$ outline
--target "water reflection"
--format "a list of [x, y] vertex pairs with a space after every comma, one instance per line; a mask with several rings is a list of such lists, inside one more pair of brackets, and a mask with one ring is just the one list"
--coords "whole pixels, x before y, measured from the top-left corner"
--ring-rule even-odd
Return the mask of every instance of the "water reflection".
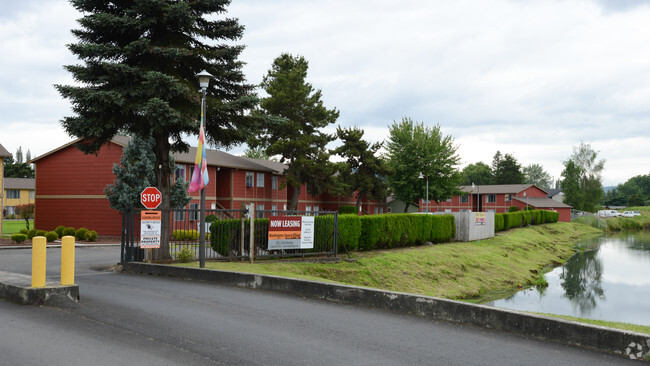
[[601, 284], [603, 265], [596, 255], [598, 250], [591, 250], [586, 252], [579, 252], [569, 259], [562, 268], [562, 272], [559, 277], [561, 281], [561, 285], [565, 292], [564, 296], [573, 304], [574, 308], [578, 310], [581, 317], [588, 316], [596, 305], [596, 299], [604, 296], [604, 291]]
[[630, 323], [650, 325], [650, 260], [650, 230], [628, 234], [612, 235], [580, 241], [577, 245], [582, 249], [571, 258], [562, 266], [544, 275], [550, 285], [545, 289], [526, 289], [506, 299], [495, 301], [494, 306], [514, 309]]

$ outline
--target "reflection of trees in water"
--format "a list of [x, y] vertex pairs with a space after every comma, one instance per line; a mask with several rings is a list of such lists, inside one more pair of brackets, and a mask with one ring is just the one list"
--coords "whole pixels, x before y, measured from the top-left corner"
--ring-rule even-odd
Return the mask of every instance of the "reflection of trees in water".
[[598, 250], [584, 252], [578, 252], [567, 261], [563, 267], [563, 271], [560, 276], [562, 288], [565, 290], [565, 297], [570, 300], [574, 307], [579, 309], [580, 315], [587, 315], [596, 307], [596, 299], [604, 294], [601, 284], [603, 267], [601, 262], [596, 256]]

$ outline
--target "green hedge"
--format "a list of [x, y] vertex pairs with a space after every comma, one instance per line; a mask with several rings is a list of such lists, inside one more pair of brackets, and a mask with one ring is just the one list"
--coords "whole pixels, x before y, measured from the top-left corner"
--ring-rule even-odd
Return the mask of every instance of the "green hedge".
[[[238, 250], [241, 242], [241, 219], [230, 219], [213, 222], [210, 226], [210, 244], [213, 250], [223, 256], [229, 256], [230, 251]], [[268, 237], [268, 231], [269, 219], [260, 218], [255, 220], [255, 240], [256, 245]], [[250, 219], [244, 220], [244, 238], [245, 248], [248, 248], [250, 241]]]
[[455, 237], [455, 223], [453, 215], [425, 215], [403, 214], [385, 214], [383, 215], [372, 215], [360, 217], [361, 225], [361, 237], [359, 241], [359, 248], [366, 250], [411, 246], [420, 245], [426, 242], [432, 242], [436, 243], [448, 241]]
[[[361, 235], [361, 221], [359, 216], [355, 214], [344, 214], [338, 216], [338, 230], [341, 238], [345, 246], [349, 251], [353, 250], [357, 250], [359, 247], [359, 242]], [[343, 246], [339, 243], [339, 251], [342, 251]]]
[[556, 223], [559, 219], [559, 213], [554, 211], [540, 210], [527, 210], [529, 211], [524, 211], [501, 213], [495, 213], [495, 232], [507, 230], [513, 228], [521, 227], [532, 224], [535, 225], [547, 223]]

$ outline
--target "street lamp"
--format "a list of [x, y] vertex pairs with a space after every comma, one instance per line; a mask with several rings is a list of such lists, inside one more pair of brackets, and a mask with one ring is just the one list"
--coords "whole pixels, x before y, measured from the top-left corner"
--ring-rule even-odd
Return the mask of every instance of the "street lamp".
[[429, 183], [428, 176], [423, 174], [421, 171], [418, 178], [421, 179], [426, 178], [426, 212], [429, 212], [428, 201], [429, 203], [428, 196], [428, 187]]
[[523, 196], [524, 195], [525, 198], [526, 196], [526, 211], [528, 211], [528, 201], [527, 194], [524, 190]]
[[[200, 211], [199, 234], [199, 260], [200, 268], [204, 268], [205, 266], [205, 204], [206, 198], [205, 187], [201, 188], [200, 201]], [[207, 90], [210, 80], [213, 76], [204, 70], [195, 75], [198, 79], [202, 94], [201, 109], [201, 116], [202, 130], [204, 127], [203, 125], [207, 109], [206, 106], [206, 100]], [[201, 146], [205, 151], [205, 145]], [[204, 138], [204, 136], [199, 136], [200, 139]], [[203, 131], [199, 132], [203, 134]]]

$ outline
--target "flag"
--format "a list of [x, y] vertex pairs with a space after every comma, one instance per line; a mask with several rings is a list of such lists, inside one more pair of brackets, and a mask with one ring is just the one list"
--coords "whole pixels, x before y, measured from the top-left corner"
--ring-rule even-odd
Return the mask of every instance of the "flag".
[[190, 192], [194, 192], [199, 191], [207, 186], [209, 182], [209, 178], [207, 170], [207, 160], [205, 148], [204, 119], [202, 107], [199, 135], [198, 145], [197, 149], [194, 169], [188, 190]]

